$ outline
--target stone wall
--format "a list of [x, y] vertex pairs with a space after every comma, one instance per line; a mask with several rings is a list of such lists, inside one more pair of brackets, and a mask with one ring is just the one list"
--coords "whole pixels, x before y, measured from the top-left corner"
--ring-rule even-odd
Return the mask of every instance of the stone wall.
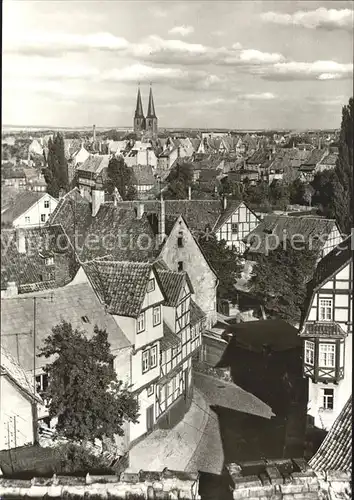
[[132, 498], [137, 499], [183, 499], [187, 500], [200, 499], [198, 492], [199, 482], [198, 473], [193, 473], [165, 470], [161, 472], [155, 472], [123, 473], [119, 476], [86, 476], [86, 478], [68, 477], [54, 477], [50, 479], [34, 478], [30, 481], [0, 479], [0, 498], [12, 499], [27, 498], [49, 498], [62, 499], [99, 498], [122, 499]]
[[[252, 500], [351, 500], [351, 474], [342, 472], [317, 472], [311, 469], [303, 459], [296, 460], [264, 461], [245, 464], [229, 464], [227, 468], [230, 476], [230, 488], [233, 493], [234, 500], [244, 499]], [[249, 470], [253, 468], [258, 473], [252, 474], [244, 474], [244, 465], [248, 465]]]

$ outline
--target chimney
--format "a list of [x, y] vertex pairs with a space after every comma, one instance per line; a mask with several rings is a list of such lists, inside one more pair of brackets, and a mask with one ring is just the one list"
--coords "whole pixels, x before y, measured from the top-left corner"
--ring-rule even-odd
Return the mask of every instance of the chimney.
[[16, 284], [17, 283], [10, 281], [12, 282], [8, 282], [7, 287], [5, 293], [5, 298], [10, 298], [14, 297], [18, 295], [18, 288]]
[[101, 204], [103, 204], [105, 200], [105, 196], [104, 191], [102, 185], [98, 184], [97, 183], [91, 193], [92, 195], [92, 215], [94, 218], [97, 214], [100, 208]]
[[177, 151], [177, 157], [180, 158], [180, 150], [181, 150], [180, 146], [178, 146]]
[[160, 202], [160, 210], [158, 224], [158, 231], [159, 243], [163, 243], [165, 236], [165, 202], [163, 198], [163, 196], [161, 193]]
[[137, 214], [137, 219], [141, 219], [144, 213], [144, 205], [143, 203], [139, 203], [137, 206], [137, 211], [136, 216]]
[[16, 241], [18, 252], [21, 254], [25, 254], [26, 252], [26, 242], [25, 233], [24, 229], [18, 228], [16, 230]]
[[227, 206], [227, 197], [225, 196], [223, 196], [223, 210], [226, 210]]
[[149, 150], [147, 147], [146, 152], [146, 164], [148, 167], [149, 163]]
[[93, 125], [93, 142], [97, 141], [96, 140], [96, 127], [97, 126]]
[[192, 198], [192, 190], [191, 186], [188, 186], [188, 200], [191, 200]]

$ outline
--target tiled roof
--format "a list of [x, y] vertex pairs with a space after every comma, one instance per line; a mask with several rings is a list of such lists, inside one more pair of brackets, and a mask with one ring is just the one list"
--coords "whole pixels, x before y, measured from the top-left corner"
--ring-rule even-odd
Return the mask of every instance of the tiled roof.
[[335, 273], [342, 269], [342, 267], [351, 262], [352, 254], [351, 241], [351, 237], [349, 236], [341, 243], [329, 253], [324, 257], [321, 260], [318, 265], [314, 276], [312, 282], [314, 287], [317, 289]]
[[[19, 289], [20, 294], [29, 291], [43, 290], [57, 286], [62, 286], [68, 283], [74, 277], [70, 274], [74, 271], [74, 255], [72, 247], [68, 245], [65, 233], [60, 225], [49, 226], [20, 229], [25, 237], [26, 253], [19, 253], [16, 241], [16, 230], [14, 229], [1, 231], [1, 239], [2, 243], [1, 252], [1, 289], [6, 289], [8, 282], [15, 282]], [[55, 272], [55, 281], [42, 281], [40, 276], [53, 271]], [[53, 256], [55, 264], [54, 266], [47, 266], [45, 263], [45, 256]], [[60, 274], [54, 271], [60, 266]]]
[[309, 462], [310, 467], [317, 471], [331, 471], [352, 472], [352, 397], [351, 395], [346, 404], [332, 426], [318, 450]]
[[263, 150], [258, 150], [260, 151], [256, 151], [251, 157], [247, 159], [247, 164], [253, 165], [254, 164], [262, 164], [266, 161], [267, 161], [269, 156], [268, 152]]
[[[185, 219], [189, 227], [192, 231], [203, 230], [208, 226], [213, 229], [222, 211], [222, 206], [221, 201], [217, 200], [165, 200], [165, 209], [166, 217], [170, 217], [174, 222], [180, 214]], [[144, 200], [144, 209], [147, 214], [158, 214], [161, 208], [160, 201], [150, 200]], [[126, 206], [134, 206], [137, 202], [121, 202], [117, 205], [122, 208]]]
[[91, 261], [83, 264], [83, 267], [90, 280], [93, 287], [100, 298], [108, 307], [110, 313], [123, 316], [136, 317], [139, 315], [146, 292], [147, 284], [151, 273], [152, 267], [151, 263], [98, 261]]
[[4, 168], [3, 164], [2, 166], [2, 172], [1, 172], [3, 180], [4, 179], [15, 179], [26, 178], [25, 173], [23, 168], [16, 169]]
[[3, 214], [8, 222], [12, 222], [29, 209], [43, 197], [47, 194], [42, 192], [29, 191], [25, 191], [19, 193], [11, 205]]
[[306, 323], [305, 327], [304, 332], [301, 333], [301, 336], [308, 337], [318, 337], [339, 338], [343, 338], [347, 336], [347, 335], [337, 323], [333, 322], [316, 322], [312, 323]]
[[48, 220], [47, 225], [57, 224], [61, 224], [64, 230], [73, 243], [74, 239], [74, 230], [80, 236], [80, 240], [85, 235], [92, 221], [92, 212], [91, 205], [85, 198], [81, 196], [78, 189], [76, 188], [67, 193], [59, 202], [56, 208]]
[[178, 272], [167, 270], [157, 269], [157, 274], [161, 283], [161, 285], [165, 293], [166, 297], [165, 305], [171, 307], [177, 307], [181, 291], [182, 288], [186, 280], [186, 272]]
[[190, 322], [191, 326], [192, 326], [196, 324], [202, 320], [206, 315], [198, 305], [191, 299], [190, 304]]
[[326, 154], [325, 150], [321, 149], [314, 149], [310, 154], [308, 158], [303, 162], [303, 165], [310, 166], [316, 166], [322, 159], [325, 155]]
[[109, 155], [91, 155], [76, 169], [79, 171], [92, 172], [90, 173], [99, 174], [105, 168], [107, 168], [109, 163], [110, 157]]
[[87, 234], [95, 235], [97, 239], [97, 244], [93, 245], [88, 242], [79, 252], [81, 260], [91, 260], [95, 258], [110, 255], [112, 260], [121, 260], [146, 261], [152, 258], [155, 254], [155, 236], [148, 219], [144, 213], [140, 220], [137, 217], [134, 205], [128, 206], [123, 204], [124, 208], [120, 208], [120, 202], [117, 207], [112, 203], [106, 203], [101, 205], [98, 212], [87, 229]]
[[[33, 293], [24, 295], [20, 298], [2, 299], [1, 304], [2, 311], [1, 320], [2, 344], [13, 356], [17, 356], [17, 344], [15, 335], [7, 336], [6, 334], [18, 333], [19, 363], [27, 372], [33, 369], [33, 337], [31, 333], [33, 322], [33, 297], [37, 297], [36, 306], [36, 334], [37, 346], [41, 345], [44, 339], [51, 333], [51, 329], [63, 320], [71, 323], [72, 327], [86, 332], [90, 338], [93, 334], [95, 325], [102, 329], [106, 329], [113, 352], [121, 348], [129, 346], [129, 342], [112, 317], [106, 313], [105, 309], [96, 296], [89, 283], [70, 285], [50, 291]], [[47, 362], [46, 358], [37, 357], [37, 368], [44, 366]], [[82, 321], [86, 316], [89, 322]], [[28, 296], [28, 300], [23, 299]], [[39, 297], [48, 297], [42, 299]]]
[[180, 339], [177, 334], [173, 333], [165, 321], [163, 323], [163, 337], [160, 341], [160, 350], [163, 352], [169, 349], [169, 348], [178, 346], [180, 343]]
[[291, 238], [295, 235], [302, 235], [307, 243], [311, 237], [313, 250], [320, 250], [324, 245], [326, 241], [319, 239], [325, 235], [329, 236], [336, 223], [335, 220], [316, 217], [294, 217], [283, 215], [275, 215], [273, 214], [265, 216], [262, 222], [245, 238], [252, 243], [252, 236], [255, 236], [255, 240], [248, 251], [262, 254], [266, 251], [265, 240], [274, 234], [280, 244], [286, 238]]
[[229, 201], [226, 209], [222, 214], [218, 220], [214, 228], [214, 231], [216, 231], [231, 217], [233, 213], [237, 210], [241, 203], [241, 201]]
[[34, 390], [33, 383], [31, 383], [23, 368], [22, 368], [11, 354], [0, 344], [0, 356], [1, 376], [6, 375], [21, 389], [30, 397], [37, 400], [38, 402], [42, 402], [40, 397]]
[[324, 165], [331, 165], [335, 166], [338, 157], [338, 153], [330, 153], [322, 159], [321, 164]]
[[134, 184], [139, 185], [154, 185], [156, 181], [154, 176], [152, 167], [149, 165], [138, 165], [132, 167], [134, 180]]

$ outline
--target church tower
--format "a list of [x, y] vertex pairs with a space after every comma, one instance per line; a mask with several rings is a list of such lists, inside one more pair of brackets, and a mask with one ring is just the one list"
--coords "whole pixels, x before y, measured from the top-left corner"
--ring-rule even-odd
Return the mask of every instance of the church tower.
[[138, 89], [136, 108], [134, 118], [134, 132], [143, 132], [145, 129], [145, 118], [144, 116], [142, 103], [140, 89], [140, 85]]
[[149, 101], [148, 106], [148, 110], [146, 118], [146, 132], [154, 137], [157, 136], [158, 126], [158, 120], [155, 111], [152, 89], [151, 84], [150, 86]]

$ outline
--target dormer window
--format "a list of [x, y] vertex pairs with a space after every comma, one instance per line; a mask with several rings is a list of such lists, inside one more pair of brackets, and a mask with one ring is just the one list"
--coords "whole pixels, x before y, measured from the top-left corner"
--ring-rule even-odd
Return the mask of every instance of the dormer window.
[[90, 322], [88, 317], [86, 316], [82, 316], [81, 318], [84, 324], [85, 323], [89, 323]]
[[155, 279], [153, 278], [148, 281], [147, 290], [147, 292], [150, 292], [155, 290]]
[[320, 299], [319, 302], [319, 320], [322, 321], [332, 321], [333, 319], [333, 303], [332, 299], [328, 298], [325, 299]]
[[46, 258], [45, 259], [45, 265], [50, 266], [48, 265], [53, 265], [54, 263], [54, 258], [52, 257], [48, 257]]

